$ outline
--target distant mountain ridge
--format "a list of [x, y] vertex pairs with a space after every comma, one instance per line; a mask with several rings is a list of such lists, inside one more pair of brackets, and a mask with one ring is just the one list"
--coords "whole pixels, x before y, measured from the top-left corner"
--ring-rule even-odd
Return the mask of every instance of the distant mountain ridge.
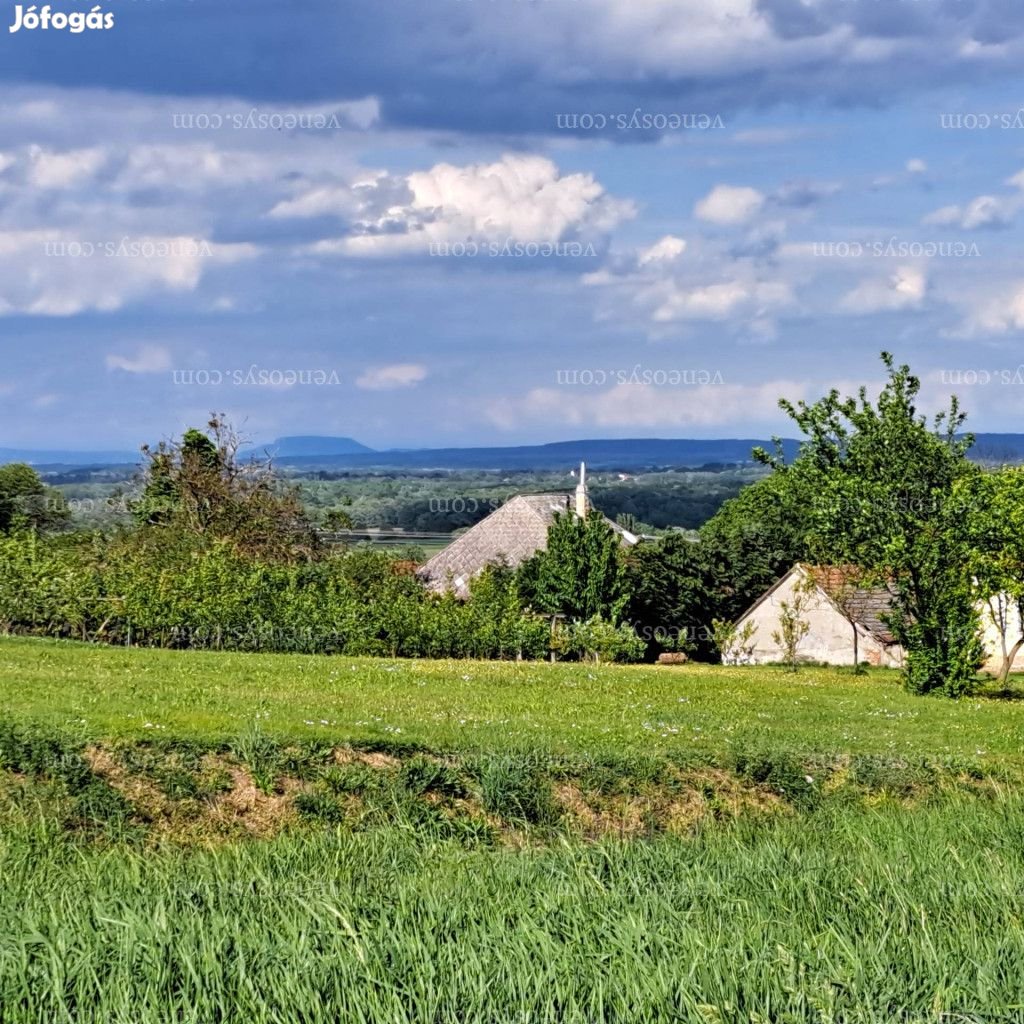
[[[267, 445], [254, 445], [252, 451], [271, 453], [277, 464], [297, 470], [342, 470], [405, 469], [414, 470], [447, 469], [538, 470], [565, 469], [584, 461], [595, 469], [695, 468], [707, 465], [749, 463], [754, 446], [772, 448], [771, 440], [746, 438], [692, 439], [587, 439], [532, 445], [498, 447], [374, 450], [349, 437], [304, 435], [282, 437]], [[0, 447], [0, 464], [23, 461], [38, 467], [94, 467], [140, 464], [141, 453], [110, 451], [79, 452], [63, 450], [39, 451]], [[978, 433], [972, 459], [989, 462], [1024, 463], [1024, 434]], [[787, 438], [783, 443], [787, 459], [798, 452], [799, 441]]]
[[[707, 464], [750, 462], [752, 449], [758, 445], [771, 445], [770, 441], [750, 439], [585, 439], [536, 445], [499, 447], [423, 449], [397, 449], [341, 456], [313, 455], [279, 457], [278, 462], [291, 468], [374, 469], [488, 469], [497, 470], [564, 469], [584, 461], [594, 469], [636, 469], [674, 466], [695, 467]], [[787, 455], [796, 454], [797, 441], [785, 441]]]

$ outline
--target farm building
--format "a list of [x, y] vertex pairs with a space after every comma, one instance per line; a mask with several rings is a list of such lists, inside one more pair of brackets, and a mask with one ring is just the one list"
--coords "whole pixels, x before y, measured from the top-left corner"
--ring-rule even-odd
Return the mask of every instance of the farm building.
[[[470, 581], [489, 564], [502, 560], [515, 567], [546, 547], [548, 530], [557, 515], [571, 511], [583, 518], [590, 507], [586, 484], [586, 468], [581, 464], [579, 482], [574, 495], [558, 494], [516, 495], [421, 566], [418, 574], [428, 588], [440, 593], [450, 589], [460, 598], [468, 597]], [[604, 519], [626, 545], [635, 545], [640, 538], [610, 520]]]
[[[860, 587], [846, 582], [855, 578], [855, 574], [835, 567], [821, 567], [798, 564], [775, 583], [737, 622], [738, 630], [750, 623], [756, 628], [743, 661], [752, 665], [779, 662], [785, 659], [784, 647], [772, 637], [779, 629], [783, 601], [791, 607], [800, 598], [803, 606], [800, 616], [811, 628], [798, 647], [798, 656], [803, 660], [836, 665], [852, 665], [854, 654], [854, 628], [857, 635], [857, 659], [881, 667], [902, 667], [904, 652], [881, 617], [891, 609], [892, 595], [885, 587]], [[832, 595], [842, 594], [846, 615]]]
[[[783, 601], [792, 607], [799, 597], [802, 601], [801, 619], [811, 627], [798, 646], [798, 657], [803, 660], [834, 665], [852, 665], [854, 657], [854, 632], [856, 628], [858, 661], [881, 667], [902, 667], [905, 654], [884, 619], [892, 608], [893, 594], [884, 586], [858, 586], [856, 568], [798, 564], [775, 583], [737, 622], [737, 630], [751, 622], [756, 629], [745, 650], [732, 658], [752, 665], [785, 661], [784, 646], [772, 636], [780, 631], [780, 617]], [[1014, 640], [1021, 635], [1019, 618], [1009, 602], [997, 596], [979, 607], [986, 659], [982, 669], [994, 675], [999, 673], [1004, 659], [1003, 636], [1008, 638], [1007, 647], [1012, 648]], [[1012, 667], [1013, 671], [1024, 671], [1024, 652], [1017, 651]]]

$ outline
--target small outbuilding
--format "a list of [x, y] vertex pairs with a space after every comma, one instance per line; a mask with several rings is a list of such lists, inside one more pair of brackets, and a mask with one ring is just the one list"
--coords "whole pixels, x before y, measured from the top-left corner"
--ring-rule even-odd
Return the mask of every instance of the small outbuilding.
[[[902, 668], [906, 655], [885, 620], [894, 608], [894, 594], [888, 587], [862, 585], [863, 572], [854, 566], [815, 566], [798, 563], [762, 595], [736, 622], [737, 631], [753, 628], [749, 641], [728, 659], [730, 663], [757, 664], [779, 663], [786, 660], [786, 652], [775, 634], [779, 634], [784, 601], [791, 610], [799, 603], [799, 617], [809, 628], [797, 647], [798, 660], [841, 666], [853, 666], [856, 634], [856, 659], [874, 666]], [[981, 668], [990, 674], [999, 675], [1005, 657], [1021, 634], [1021, 624], [1014, 605], [999, 594], [978, 607], [986, 660]], [[1024, 646], [1014, 656], [1012, 671], [1024, 671]]]
[[799, 604], [801, 608], [799, 616], [810, 627], [796, 650], [800, 660], [835, 665], [853, 665], [855, 634], [858, 661], [881, 667], [903, 667], [904, 652], [883, 618], [892, 608], [893, 594], [885, 587], [869, 587], [858, 584], [858, 573], [841, 567], [796, 565], [763, 594], [737, 621], [737, 631], [753, 626], [754, 630], [744, 652], [735, 652], [730, 660], [734, 663], [763, 664], [783, 662], [786, 656], [783, 646], [772, 634], [779, 633], [783, 601], [791, 608]]

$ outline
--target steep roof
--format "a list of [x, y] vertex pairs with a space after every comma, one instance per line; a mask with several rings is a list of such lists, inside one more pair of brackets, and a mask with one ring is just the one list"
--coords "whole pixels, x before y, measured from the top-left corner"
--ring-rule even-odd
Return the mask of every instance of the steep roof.
[[[421, 566], [418, 574], [430, 589], [441, 592], [448, 589], [450, 575], [452, 588], [458, 597], [468, 597], [470, 580], [490, 563], [503, 559], [514, 567], [546, 547], [548, 530], [558, 513], [571, 513], [574, 506], [571, 497], [563, 494], [516, 495]], [[637, 538], [617, 524], [605, 519], [625, 543], [636, 544]]]

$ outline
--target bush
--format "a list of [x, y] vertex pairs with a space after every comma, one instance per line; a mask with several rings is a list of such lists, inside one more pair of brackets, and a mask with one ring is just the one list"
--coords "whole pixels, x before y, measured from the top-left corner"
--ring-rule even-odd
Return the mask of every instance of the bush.
[[646, 644], [637, 634], [631, 625], [625, 623], [615, 626], [597, 616], [585, 622], [575, 622], [567, 627], [561, 626], [556, 629], [552, 642], [553, 649], [561, 653], [597, 663], [602, 661], [636, 662], [641, 660], [646, 652]]

